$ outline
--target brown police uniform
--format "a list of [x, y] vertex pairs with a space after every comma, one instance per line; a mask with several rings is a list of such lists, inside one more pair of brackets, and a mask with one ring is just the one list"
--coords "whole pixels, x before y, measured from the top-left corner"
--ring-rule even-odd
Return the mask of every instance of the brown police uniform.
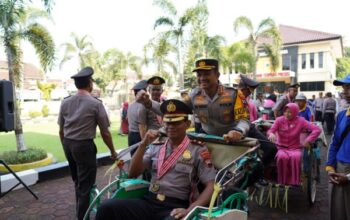
[[[110, 123], [104, 107], [101, 101], [93, 97], [86, 90], [79, 90], [77, 94], [64, 99], [61, 104], [58, 120], [58, 124], [63, 129], [64, 133], [63, 146], [66, 158], [69, 164], [71, 175], [75, 185], [76, 201], [76, 209], [78, 219], [82, 219], [89, 205], [89, 194], [91, 189], [95, 182], [96, 174], [96, 158], [97, 148], [93, 141], [96, 135], [96, 127], [99, 126], [100, 130], [108, 129]], [[75, 75], [71, 77], [78, 81], [79, 78], [90, 77], [93, 73], [92, 68], [85, 68]]]
[[[215, 179], [215, 170], [211, 162], [211, 157], [207, 147], [191, 143], [186, 135], [182, 143], [173, 149], [169, 142], [162, 143], [158, 145], [151, 144], [143, 156], [143, 163], [147, 165], [151, 170], [152, 175], [149, 193], [141, 199], [115, 199], [104, 202], [99, 208], [96, 216], [96, 220], [123, 219], [174, 219], [168, 215], [175, 208], [188, 208], [191, 194], [196, 183], [199, 181], [205, 184]], [[164, 102], [161, 107], [162, 112], [165, 113], [164, 120], [169, 123], [184, 120], [190, 110], [183, 102], [171, 99]], [[163, 165], [167, 159], [172, 161], [171, 165], [164, 175], [158, 175], [159, 169], [157, 162], [165, 157]], [[171, 158], [176, 151], [180, 152], [177, 157]], [[186, 114], [176, 111], [183, 108]]]

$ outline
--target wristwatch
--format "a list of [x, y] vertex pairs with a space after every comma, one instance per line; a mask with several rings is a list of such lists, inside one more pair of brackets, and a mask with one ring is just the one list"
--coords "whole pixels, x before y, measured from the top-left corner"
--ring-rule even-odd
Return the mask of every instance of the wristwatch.
[[348, 180], [349, 183], [350, 181], [350, 173], [346, 175], [346, 176]]

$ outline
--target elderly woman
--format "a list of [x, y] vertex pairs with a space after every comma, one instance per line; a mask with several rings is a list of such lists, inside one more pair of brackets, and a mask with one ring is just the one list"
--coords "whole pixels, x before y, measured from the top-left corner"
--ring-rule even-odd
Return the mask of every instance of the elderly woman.
[[[284, 111], [284, 115], [277, 118], [271, 128], [268, 132], [268, 136], [269, 140], [277, 144], [278, 151], [276, 155], [277, 165], [278, 178], [277, 180], [279, 184], [292, 185], [299, 185], [300, 183], [301, 158], [302, 154], [302, 147], [309, 147], [311, 142], [315, 141], [321, 132], [320, 128], [314, 125], [307, 121], [302, 117], [298, 116], [299, 110], [298, 105], [294, 103], [290, 103], [285, 106]], [[303, 144], [300, 143], [300, 136], [305, 128], [310, 131]]]

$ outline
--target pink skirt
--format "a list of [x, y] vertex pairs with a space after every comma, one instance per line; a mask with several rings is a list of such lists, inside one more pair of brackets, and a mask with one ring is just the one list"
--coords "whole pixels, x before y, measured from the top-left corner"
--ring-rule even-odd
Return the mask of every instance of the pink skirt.
[[276, 153], [277, 167], [277, 172], [278, 176], [277, 180], [279, 184], [288, 185], [299, 185], [301, 181], [300, 182], [301, 171], [301, 167], [302, 149], [295, 149], [279, 148], [277, 154]]

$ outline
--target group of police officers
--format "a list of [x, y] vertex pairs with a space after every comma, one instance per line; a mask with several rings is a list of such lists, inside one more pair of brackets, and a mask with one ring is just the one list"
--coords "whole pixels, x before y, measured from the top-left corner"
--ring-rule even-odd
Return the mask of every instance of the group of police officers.
[[[261, 159], [264, 165], [270, 163], [274, 158], [276, 151], [275, 146], [249, 122], [249, 115], [247, 98], [259, 84], [242, 75], [238, 89], [222, 85], [219, 80], [219, 62], [214, 59], [201, 59], [196, 61], [194, 71], [197, 77], [198, 87], [193, 89], [190, 94], [182, 95], [182, 101], [174, 99], [164, 100], [161, 95], [163, 90], [164, 79], [157, 76], [138, 82], [133, 88], [136, 101], [129, 105], [128, 113], [129, 127], [128, 146], [139, 143], [139, 147], [133, 154], [130, 166], [129, 177], [135, 178], [147, 169], [151, 172], [149, 193], [141, 199], [133, 200], [109, 200], [102, 203], [98, 210], [96, 219], [179, 219], [183, 217], [196, 205], [207, 205], [212, 194], [215, 175], [215, 171], [212, 165], [210, 153], [206, 147], [190, 141], [186, 135], [186, 131], [191, 124], [188, 115], [193, 113], [201, 126], [197, 128], [198, 132], [222, 136], [227, 140], [234, 142], [246, 137], [254, 137], [261, 141], [262, 155]], [[92, 75], [94, 70], [88, 66], [72, 77], [78, 90], [77, 94], [63, 100], [58, 119], [61, 141], [70, 167], [72, 178], [75, 183], [77, 218], [82, 219], [89, 204], [89, 193], [95, 181], [96, 175], [96, 147], [93, 141], [96, 134], [96, 127], [99, 126], [102, 138], [110, 150], [112, 159], [117, 157], [113, 144], [111, 134], [108, 129], [110, 125], [106, 112], [100, 100], [91, 96], [93, 82]], [[151, 144], [159, 135], [158, 129], [164, 126], [168, 140], [163, 143]], [[199, 181], [205, 186], [203, 191], [195, 197], [194, 192], [195, 186]], [[253, 179], [249, 181], [255, 182], [260, 174], [260, 169]]]

